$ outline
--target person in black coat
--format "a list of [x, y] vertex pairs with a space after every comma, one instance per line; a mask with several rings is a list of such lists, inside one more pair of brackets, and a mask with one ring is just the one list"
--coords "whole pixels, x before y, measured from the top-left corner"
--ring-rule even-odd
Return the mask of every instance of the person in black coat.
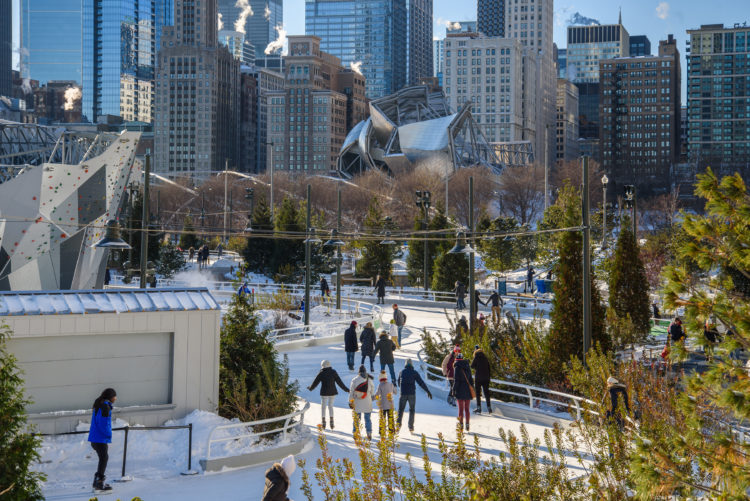
[[471, 388], [474, 384], [469, 363], [464, 358], [462, 353], [457, 353], [454, 365], [454, 395], [457, 401], [458, 409], [458, 417], [460, 425], [465, 426], [466, 431], [469, 431], [470, 414], [469, 410], [472, 397], [471, 392]]
[[456, 299], [456, 309], [460, 311], [466, 307], [465, 304], [464, 299], [466, 295], [466, 286], [462, 283], [460, 281], [456, 281], [454, 285], [453, 291], [455, 295]]
[[365, 360], [368, 356], [370, 359], [370, 372], [374, 372], [374, 356], [376, 340], [376, 335], [371, 322], [368, 322], [360, 335], [361, 355], [361, 365], [365, 365]]
[[378, 275], [376, 279], [375, 288], [377, 295], [377, 304], [384, 304], [385, 293], [386, 283], [385, 279], [379, 275]]
[[287, 494], [290, 484], [290, 478], [296, 468], [294, 456], [290, 455], [283, 459], [280, 463], [276, 463], [265, 472], [265, 482], [262, 501], [289, 501]]
[[321, 293], [321, 298], [325, 298], [326, 296], [330, 296], [330, 289], [327, 281], [324, 276], [323, 278], [321, 275], [320, 285]]
[[356, 321], [352, 321], [349, 327], [345, 331], [344, 337], [345, 349], [347, 360], [347, 364], [350, 371], [354, 371], [354, 354], [359, 350], [356, 331], [357, 323]]
[[480, 347], [476, 344], [471, 367], [474, 371], [475, 381], [474, 385], [476, 394], [477, 407], [474, 413], [481, 413], [481, 396], [483, 390], [486, 401], [488, 412], [492, 412], [489, 389], [490, 377], [490, 366], [489, 359]]
[[326, 428], [325, 410], [328, 406], [331, 429], [334, 429], [333, 408], [333, 404], [335, 397], [338, 393], [336, 389], [336, 383], [343, 391], [348, 392], [349, 388], [343, 383], [338, 374], [331, 366], [330, 361], [324, 359], [321, 363], [321, 369], [308, 390], [312, 391], [316, 388], [318, 384], [321, 384], [320, 397], [321, 395], [321, 405], [322, 427]]
[[501, 319], [501, 315], [503, 304], [503, 300], [498, 291], [493, 291], [491, 295], [488, 298], [486, 304], [491, 304], [492, 319], [493, 323], [500, 323]]
[[618, 429], [623, 430], [624, 422], [621, 412], [618, 411], [618, 402], [621, 397], [627, 414], [630, 414], [630, 410], [627, 391], [625, 385], [621, 383], [615, 378], [610, 376], [607, 380], [607, 388], [610, 396], [611, 406], [606, 414], [606, 418], [614, 421], [617, 425]]
[[680, 318], [676, 317], [669, 327], [669, 334], [672, 342], [674, 343], [683, 341], [686, 338], [685, 333], [682, 327], [682, 322]]

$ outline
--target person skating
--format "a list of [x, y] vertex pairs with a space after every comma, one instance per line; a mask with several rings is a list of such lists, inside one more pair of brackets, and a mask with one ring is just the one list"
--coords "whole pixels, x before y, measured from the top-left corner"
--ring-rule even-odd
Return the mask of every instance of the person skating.
[[379, 275], [376, 277], [375, 289], [377, 296], [377, 304], [384, 304], [385, 292], [386, 286], [386, 282], [384, 278]]
[[88, 440], [98, 456], [98, 464], [93, 483], [93, 490], [105, 492], [113, 490], [110, 485], [105, 483], [106, 476], [105, 475], [108, 459], [108, 446], [111, 442], [112, 436], [112, 408], [117, 399], [117, 395], [115, 390], [111, 388], [106, 388], [94, 402], [92, 408], [92, 414]]
[[333, 405], [335, 397], [338, 393], [336, 387], [337, 383], [341, 389], [346, 392], [349, 390], [340, 378], [337, 372], [331, 366], [331, 362], [325, 359], [321, 363], [321, 369], [312, 383], [308, 388], [309, 391], [313, 391], [321, 383], [320, 398], [321, 396], [321, 420], [322, 426], [325, 430], [326, 425], [325, 412], [327, 406], [329, 410], [330, 427], [333, 431], [334, 427], [333, 410]]
[[374, 373], [374, 355], [376, 340], [376, 336], [371, 322], [367, 322], [360, 335], [361, 355], [361, 365], [365, 365], [365, 360], [368, 356], [370, 360], [370, 371]]
[[454, 288], [452, 292], [454, 292], [456, 299], [456, 309], [460, 311], [466, 308], [464, 299], [466, 295], [466, 286], [459, 281], [455, 281]]
[[529, 266], [527, 272], [527, 284], [529, 292], [533, 293], [534, 292], [533, 285], [533, 280], [535, 272], [534, 268], [531, 266]]
[[453, 350], [446, 355], [443, 360], [441, 366], [443, 374], [447, 379], [449, 384], [449, 391], [447, 399], [448, 403], [453, 406], [457, 405], [454, 393], [454, 364], [456, 356], [460, 352], [460, 348], [457, 344]]
[[614, 377], [610, 376], [607, 380], [607, 388], [610, 396], [611, 406], [606, 414], [606, 418], [614, 421], [617, 425], [618, 429], [622, 430], [624, 423], [621, 413], [618, 410], [618, 401], [620, 397], [622, 398], [627, 414], [630, 414], [630, 410], [627, 391], [625, 385], [620, 382]]
[[458, 419], [460, 424], [465, 427], [467, 433], [470, 429], [470, 404], [472, 397], [472, 392], [473, 380], [469, 363], [464, 358], [462, 353], [457, 353], [454, 365], [454, 393], [458, 407]]
[[330, 289], [327, 281], [324, 276], [323, 278], [322, 275], [320, 280], [321, 298], [324, 299], [328, 296], [329, 298], [330, 296]]
[[485, 307], [487, 303], [482, 301], [481, 299], [481, 295], [479, 291], [475, 289], [474, 294], [474, 310], [475, 318], [479, 311], [479, 304], [485, 305]]
[[356, 329], [357, 325], [357, 321], [352, 321], [349, 327], [345, 331], [344, 337], [345, 349], [347, 360], [347, 364], [350, 371], [354, 371], [355, 353], [359, 350], [358, 345]]
[[414, 432], [416, 394], [416, 383], [426, 392], [429, 399], [432, 399], [432, 395], [425, 383], [419, 374], [413, 367], [411, 359], [407, 359], [404, 369], [399, 373], [398, 384], [400, 393], [397, 422], [398, 429], [400, 429], [406, 404], [409, 403], [409, 411], [408, 428], [410, 432]]
[[380, 360], [381, 370], [384, 370], [386, 366], [388, 367], [390, 372], [392, 381], [396, 381], [396, 378], [394, 366], [394, 357], [393, 353], [396, 348], [396, 345], [386, 331], [382, 331], [375, 347], [374, 355], [380, 355]]
[[267, 470], [265, 474], [265, 483], [262, 500], [260, 501], [290, 501], [287, 495], [290, 485], [290, 479], [296, 468], [295, 460], [293, 455], [289, 455], [283, 459], [280, 463], [276, 463]]
[[661, 317], [659, 309], [657, 303], [653, 302], [655, 303], [652, 303], [652, 310], [653, 318], [656, 319], [660, 319]]
[[471, 366], [474, 371], [474, 386], [476, 395], [477, 407], [475, 413], [482, 413], [481, 396], [483, 390], [486, 401], [488, 412], [492, 413], [491, 400], [489, 389], [489, 385], [491, 377], [490, 372], [490, 366], [489, 359], [480, 347], [476, 344]]
[[462, 315], [458, 321], [456, 325], [456, 337], [453, 344], [460, 344], [462, 340], [464, 335], [466, 335], [469, 331], [469, 325], [466, 316]]
[[386, 435], [386, 425], [391, 433], [395, 432], [393, 411], [394, 413], [394, 402], [396, 395], [396, 389], [393, 382], [389, 382], [385, 371], [381, 370], [379, 377], [379, 385], [375, 393], [375, 398], [378, 404], [379, 410], [379, 431], [381, 437]]
[[[372, 401], [374, 393], [374, 387], [371, 375], [368, 374], [364, 365], [360, 365], [358, 374], [351, 382], [349, 394], [349, 400], [350, 406], [356, 415], [364, 418], [366, 434], [368, 439], [372, 439], [372, 424], [371, 420], [372, 406]], [[356, 431], [357, 421], [355, 418], [353, 432]]]
[[402, 331], [408, 317], [399, 308], [397, 304], [393, 304], [393, 319], [397, 328], [398, 338], [398, 346], [400, 347], [402, 343]]
[[488, 297], [487, 302], [491, 304], [491, 308], [492, 320], [493, 323], [499, 324], [501, 320], [502, 308], [504, 304], [503, 300], [498, 291], [493, 291], [491, 295]]
[[[398, 329], [395, 323], [395, 320], [391, 319], [389, 323], [389, 332], [388, 330], [389, 335], [392, 340], [398, 340]], [[399, 343], [397, 343], [397, 348], [401, 347]]]

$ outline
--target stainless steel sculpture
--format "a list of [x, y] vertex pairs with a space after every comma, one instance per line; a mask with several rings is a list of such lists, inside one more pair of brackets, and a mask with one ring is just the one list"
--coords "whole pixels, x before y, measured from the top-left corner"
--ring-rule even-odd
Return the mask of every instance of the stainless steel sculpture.
[[338, 162], [339, 175], [348, 178], [367, 169], [382, 169], [392, 174], [417, 168], [426, 168], [444, 177], [462, 167], [485, 166], [498, 175], [503, 167], [471, 116], [470, 103], [466, 103], [459, 111], [452, 113], [442, 91], [432, 91], [426, 86], [412, 86], [393, 94], [370, 102], [370, 118], [357, 124], [346, 137], [340, 152]]

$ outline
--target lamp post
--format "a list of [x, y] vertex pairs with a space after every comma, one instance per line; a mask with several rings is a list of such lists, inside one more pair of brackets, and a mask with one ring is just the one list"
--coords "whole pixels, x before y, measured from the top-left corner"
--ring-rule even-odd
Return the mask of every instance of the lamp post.
[[[336, 269], [337, 276], [336, 281], [336, 306], [337, 310], [341, 311], [341, 266], [343, 258], [342, 259], [341, 249], [343, 242], [341, 244], [337, 244]], [[341, 231], [341, 190], [340, 183], [338, 183], [337, 192], [337, 228], [336, 226], [337, 233]]]
[[632, 209], [632, 229], [635, 241], [637, 242], [637, 232], [636, 234], [637, 226], [636, 220], [637, 216], [636, 195], [636, 189], [634, 185], [624, 185], [625, 195], [625, 202], [626, 208]]
[[472, 332], [475, 322], [476, 310], [475, 297], [474, 271], [475, 257], [475, 251], [471, 244], [473, 240], [474, 224], [474, 183], [473, 176], [469, 178], [469, 227], [468, 232], [470, 241], [467, 242], [466, 232], [461, 231], [457, 233], [457, 240], [456, 245], [447, 253], [454, 254], [461, 253], [468, 254], [469, 258], [469, 288], [470, 310], [470, 332]]
[[591, 344], [591, 284], [590, 275], [591, 267], [590, 244], [590, 205], [588, 180], [589, 170], [589, 157], [585, 155], [582, 159], [582, 199], [583, 247], [582, 251], [583, 269], [582, 277], [583, 281], [582, 287], [583, 305], [582, 311], [583, 315], [583, 359], [585, 365], [586, 357]]
[[310, 227], [311, 223], [311, 187], [308, 183], [307, 187], [306, 222], [305, 257], [305, 293], [304, 323], [305, 327], [309, 326], [310, 316], [310, 292], [311, 270], [311, 244], [322, 242], [315, 236], [315, 229]]
[[227, 204], [228, 198], [228, 158], [225, 158], [224, 181], [224, 191], [223, 224], [223, 241], [226, 246], [227, 240], [227, 228], [228, 208]]
[[144, 183], [141, 228], [142, 228], [140, 256], [140, 288], [145, 289], [147, 284], [148, 240], [149, 208], [150, 166], [150, 152], [145, 154]]
[[423, 212], [422, 230], [425, 231], [424, 248], [423, 278], [424, 286], [424, 290], [428, 291], [428, 241], [426, 232], [428, 225], [428, 214], [431, 203], [431, 192], [425, 190], [425, 191], [415, 191], [416, 206]]
[[606, 249], [607, 223], [606, 216], [606, 202], [607, 190], [608, 178], [605, 173], [601, 179], [603, 187], [603, 194], [602, 227], [603, 227], [602, 242], [601, 246], [602, 250]]
[[264, 143], [267, 148], [267, 159], [269, 160], [270, 166], [270, 212], [273, 220], [275, 210], [274, 209], [274, 164], [273, 151], [274, 141], [268, 141]]

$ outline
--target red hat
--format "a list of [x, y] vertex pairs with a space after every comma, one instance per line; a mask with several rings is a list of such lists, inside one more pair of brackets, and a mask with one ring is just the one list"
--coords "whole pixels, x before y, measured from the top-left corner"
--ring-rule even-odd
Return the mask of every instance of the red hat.
[[459, 345], [456, 345], [454, 348], [454, 353], [460, 353], [461, 349]]

